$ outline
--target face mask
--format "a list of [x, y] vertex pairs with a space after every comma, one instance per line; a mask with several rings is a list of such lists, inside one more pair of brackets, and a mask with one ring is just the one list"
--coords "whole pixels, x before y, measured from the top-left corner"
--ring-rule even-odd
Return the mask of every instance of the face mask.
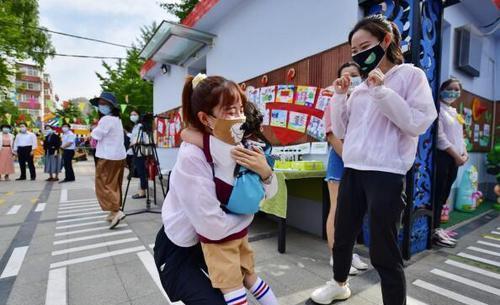
[[376, 68], [384, 56], [385, 52], [380, 43], [375, 46], [369, 49], [363, 51], [357, 54], [352, 56], [353, 60], [360, 66], [362, 72], [367, 74], [371, 71]]
[[25, 127], [21, 127], [20, 129], [21, 133], [26, 133], [27, 132], [27, 128]]
[[2, 129], [3, 133], [9, 133], [10, 131], [10, 129], [8, 128], [4, 128]]
[[137, 122], [139, 118], [138, 115], [131, 115], [130, 118], [131, 121], [135, 123]]
[[98, 106], [99, 112], [100, 112], [104, 115], [108, 115], [111, 111], [111, 109], [109, 105], [100, 105]]
[[448, 104], [449, 104], [453, 103], [456, 99], [460, 97], [460, 93], [459, 91], [451, 90], [442, 90], [440, 94], [441, 100]]
[[50, 129], [46, 130], [45, 129], [45, 134], [48, 135], [52, 134], [53, 131]]
[[349, 88], [349, 93], [353, 91], [355, 87], [361, 84], [363, 80], [362, 79], [360, 76], [356, 76], [354, 77], [350, 77], [351, 83], [351, 84]]
[[64, 132], [66, 132], [70, 129], [67, 127], [63, 127], [62, 130]]
[[212, 128], [213, 130], [213, 135], [217, 138], [226, 143], [233, 145], [240, 143], [242, 141], [244, 134], [244, 130], [241, 128], [247, 119], [244, 117], [236, 119], [223, 119], [213, 118]]

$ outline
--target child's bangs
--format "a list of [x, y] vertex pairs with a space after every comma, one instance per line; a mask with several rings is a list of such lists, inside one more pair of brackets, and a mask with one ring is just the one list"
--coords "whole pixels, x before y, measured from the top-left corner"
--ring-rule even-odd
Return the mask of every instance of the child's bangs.
[[233, 105], [239, 101], [241, 100], [242, 107], [243, 106], [245, 106], [246, 102], [246, 97], [245, 95], [237, 84], [231, 81], [228, 81], [225, 85], [220, 88], [220, 92], [218, 93], [219, 97], [220, 105], [225, 108]]

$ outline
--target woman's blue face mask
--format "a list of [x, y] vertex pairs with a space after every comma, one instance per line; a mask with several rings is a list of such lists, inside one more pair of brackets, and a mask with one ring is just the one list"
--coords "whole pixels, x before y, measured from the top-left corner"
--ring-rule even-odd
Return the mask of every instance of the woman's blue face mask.
[[100, 112], [104, 115], [107, 115], [111, 113], [111, 107], [108, 105], [100, 105], [98, 106], [99, 112]]

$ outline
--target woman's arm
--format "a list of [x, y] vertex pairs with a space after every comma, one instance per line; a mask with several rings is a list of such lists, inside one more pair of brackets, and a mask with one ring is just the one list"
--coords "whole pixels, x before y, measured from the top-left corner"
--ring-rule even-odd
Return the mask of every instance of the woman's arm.
[[197, 130], [189, 127], [184, 129], [181, 132], [181, 137], [182, 141], [192, 144], [200, 148], [203, 148], [203, 134]]
[[334, 94], [330, 103], [331, 119], [332, 129], [333, 133], [337, 139], [344, 139], [346, 133], [348, 122], [349, 114], [347, 102], [347, 94]]
[[253, 218], [251, 215], [242, 215], [226, 214], [221, 208], [215, 192], [215, 184], [213, 180], [212, 171], [211, 167], [206, 161], [202, 151], [196, 147], [191, 145], [179, 154], [175, 170], [172, 174], [171, 189], [176, 195], [185, 208], [184, 211], [197, 233], [211, 240], [220, 240], [232, 234], [239, 232], [249, 226]]
[[341, 157], [342, 157], [343, 149], [343, 142], [335, 137], [333, 133], [328, 133], [327, 136], [327, 140], [337, 154]]
[[[370, 94], [373, 98], [375, 103], [380, 111], [404, 133], [415, 137], [423, 134], [437, 117], [437, 112], [434, 103], [433, 97], [424, 72], [420, 69], [414, 68], [412, 75], [408, 73], [409, 79], [407, 99], [405, 99], [393, 90], [383, 85], [377, 85], [370, 88]], [[370, 74], [378, 72], [374, 70]], [[384, 83], [382, 78], [380, 82]]]
[[99, 121], [96, 127], [92, 130], [91, 135], [91, 137], [97, 140], [102, 140], [103, 137], [108, 134], [111, 128], [110, 119], [105, 116], [104, 115]]

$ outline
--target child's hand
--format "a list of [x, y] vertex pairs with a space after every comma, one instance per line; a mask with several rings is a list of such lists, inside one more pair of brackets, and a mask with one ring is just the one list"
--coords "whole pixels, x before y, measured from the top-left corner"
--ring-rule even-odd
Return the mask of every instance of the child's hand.
[[188, 127], [188, 128], [183, 129], [181, 132], [181, 137], [182, 141], [192, 144], [200, 148], [203, 148], [203, 134], [200, 132], [194, 129]]
[[235, 147], [231, 152], [232, 157], [239, 165], [243, 166], [256, 173], [260, 176], [262, 180], [268, 179], [273, 173], [272, 169], [267, 162], [264, 152], [258, 148], [255, 148], [251, 150], [241, 147]]
[[339, 78], [334, 81], [333, 86], [336, 94], [345, 94], [347, 93], [351, 83], [350, 77], [348, 73], [345, 73]]

